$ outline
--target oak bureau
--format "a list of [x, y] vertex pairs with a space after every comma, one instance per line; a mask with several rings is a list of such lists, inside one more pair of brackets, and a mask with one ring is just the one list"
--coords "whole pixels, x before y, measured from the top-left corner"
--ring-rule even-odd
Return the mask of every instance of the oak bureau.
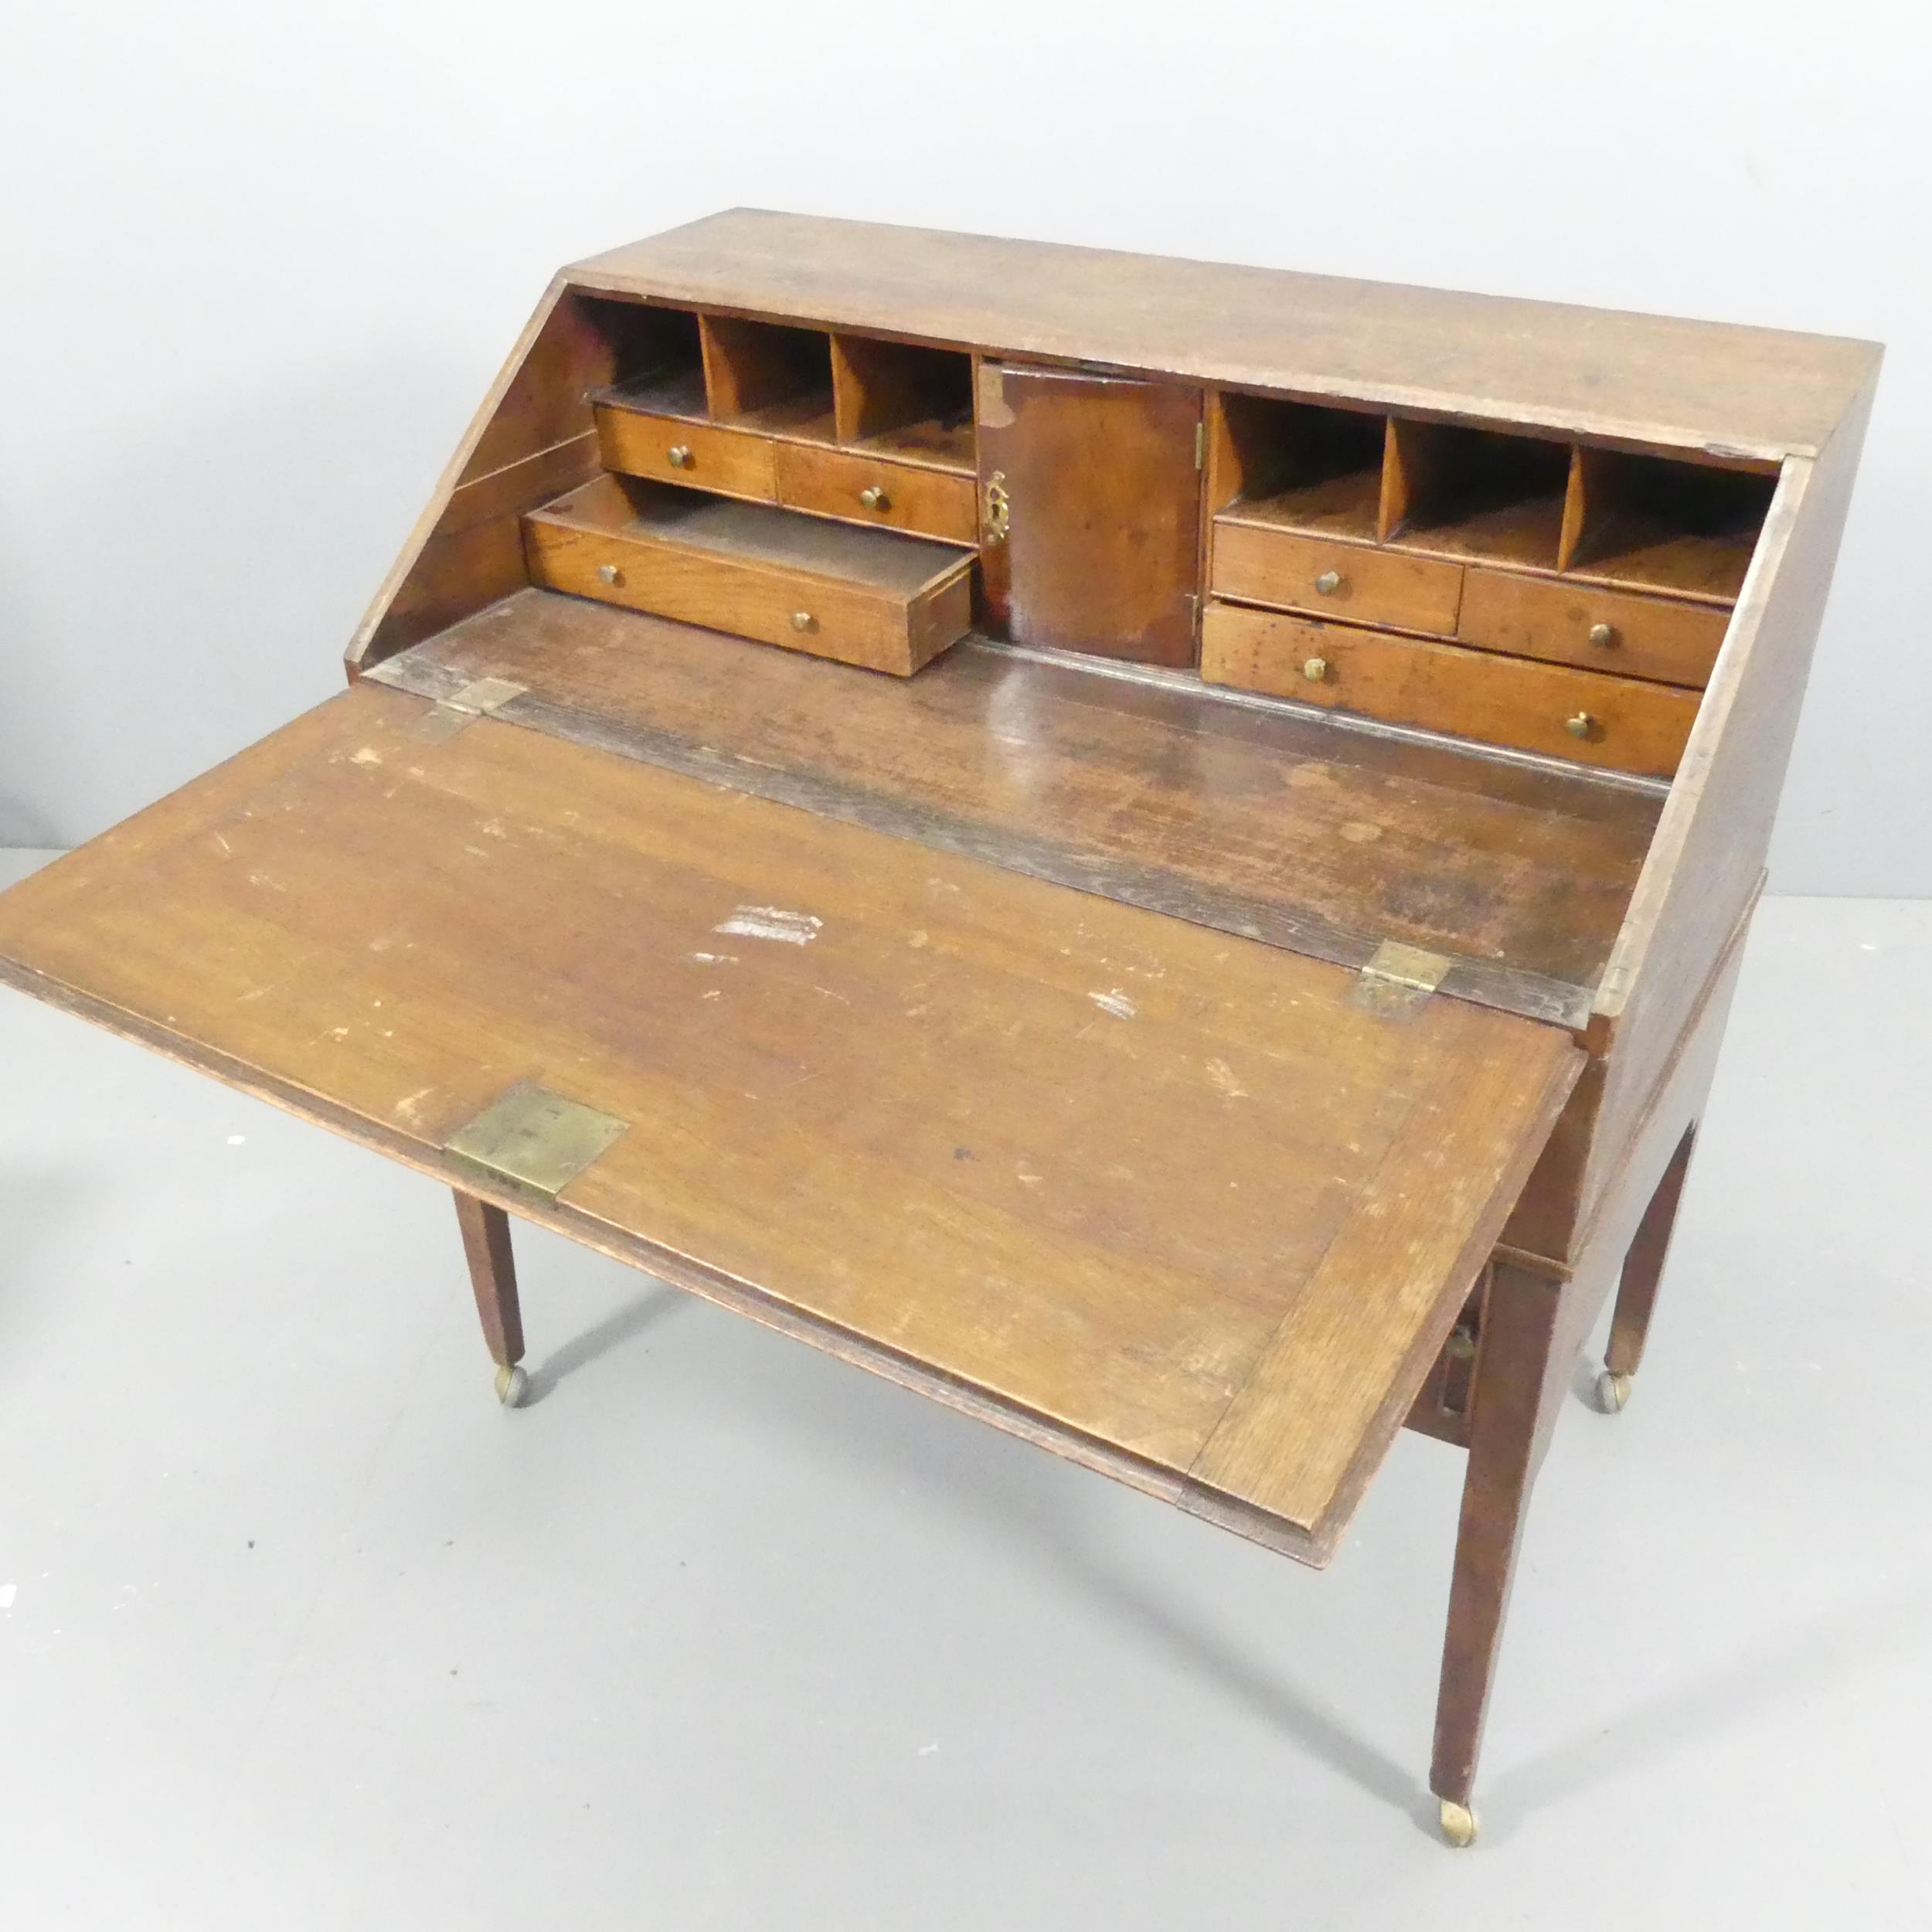
[[1476, 1755], [1529, 1491], [1581, 1349], [1615, 1290], [1600, 1406], [1621, 1408], [1638, 1366], [1748, 924], [1878, 370], [1866, 343], [740, 209], [589, 260], [553, 283], [349, 651], [349, 690], [0, 897], [0, 977], [378, 1149], [451, 1186], [500, 1396], [525, 1389], [509, 1216], [547, 1226], [1303, 1561], [1322, 1565], [1403, 1422], [1468, 1452], [1430, 1783], [1451, 1842], [1470, 1842]]

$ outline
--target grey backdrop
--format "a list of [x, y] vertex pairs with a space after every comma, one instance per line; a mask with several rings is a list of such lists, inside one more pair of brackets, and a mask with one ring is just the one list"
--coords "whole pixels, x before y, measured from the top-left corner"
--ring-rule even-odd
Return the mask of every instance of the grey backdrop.
[[1774, 852], [1774, 886], [1792, 893], [1922, 896], [1932, 889], [1923, 745], [1932, 701], [1923, 643], [1932, 372], [1923, 343], [1932, 254], [1900, 233], [1932, 189], [1918, 80], [1932, 62], [1927, 12], [1874, 3], [1781, 13], [1637, 0], [1607, 37], [1594, 10], [1488, 0], [1450, 11], [1399, 5], [1318, 25], [1206, 0], [1189, 17], [1214, 60], [1212, 112], [1160, 38], [1096, 37], [1083, 9], [1045, 0], [1029, 11], [1025, 50], [915, 6], [856, 39], [832, 9], [741, 7], [728, 77], [706, 14], [552, 0], [539, 33], [509, 0], [445, 9], [232, 9], [191, 1], [162, 32], [138, 5], [31, 11], [0, 73], [1, 365], [0, 407], [0, 845], [61, 845], [88, 836], [338, 688], [338, 653], [554, 266], [717, 206], [747, 202], [1888, 338], [1891, 354]]

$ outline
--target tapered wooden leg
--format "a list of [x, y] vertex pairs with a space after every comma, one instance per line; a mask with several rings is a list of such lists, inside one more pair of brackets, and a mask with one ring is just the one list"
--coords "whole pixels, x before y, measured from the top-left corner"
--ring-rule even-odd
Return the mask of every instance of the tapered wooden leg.
[[1541, 1451], [1546, 1414], [1559, 1397], [1565, 1366], [1553, 1359], [1563, 1285], [1500, 1260], [1495, 1266], [1484, 1316], [1470, 1420], [1470, 1443], [1442, 1669], [1430, 1786], [1443, 1804], [1443, 1829], [1453, 1843], [1466, 1844], [1474, 1837], [1475, 1820], [1469, 1807], [1477, 1759], [1530, 1489]]
[[519, 1363], [525, 1349], [509, 1218], [502, 1209], [455, 1189], [452, 1191], [485, 1343], [498, 1366], [495, 1389], [505, 1406], [516, 1406], [526, 1391], [527, 1379]]
[[1696, 1130], [1694, 1124], [1685, 1133], [1648, 1205], [1624, 1262], [1607, 1354], [1607, 1376], [1621, 1379], [1623, 1386], [1612, 1392], [1617, 1400], [1605, 1405], [1621, 1407], [1621, 1399], [1628, 1395], [1628, 1379], [1635, 1373], [1641, 1362], [1682, 1192], [1694, 1148]]

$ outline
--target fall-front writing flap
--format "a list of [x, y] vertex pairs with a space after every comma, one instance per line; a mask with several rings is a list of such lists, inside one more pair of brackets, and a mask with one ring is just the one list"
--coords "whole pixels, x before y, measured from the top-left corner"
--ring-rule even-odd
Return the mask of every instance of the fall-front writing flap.
[[[398, 1155], [1306, 1557], [1324, 1559], [1434, 1355], [1573, 1079], [1578, 1057], [1566, 1032], [1040, 881], [616, 757], [485, 715], [364, 683], [0, 897], [0, 977]], [[495, 1161], [511, 1094], [518, 1121], [600, 1117], [563, 1162]]]

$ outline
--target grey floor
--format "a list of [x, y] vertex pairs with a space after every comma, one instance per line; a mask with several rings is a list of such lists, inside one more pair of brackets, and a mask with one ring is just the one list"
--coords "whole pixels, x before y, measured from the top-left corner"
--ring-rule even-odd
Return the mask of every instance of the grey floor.
[[1460, 1855], [1438, 1845], [1421, 1792], [1461, 1458], [1422, 1438], [1402, 1440], [1332, 1570], [1318, 1576], [544, 1235], [520, 1235], [537, 1401], [513, 1415], [493, 1401], [446, 1196], [365, 1152], [16, 996], [0, 1002], [0, 1919], [12, 1927], [249, 1927], [1088, 1928], [1592, 1927], [1932, 1925], [1932, 1313], [1919, 1229], [1930, 1188], [1932, 905], [1780, 900], [1761, 913], [1645, 1373], [1621, 1418], [1571, 1405], [1543, 1476], [1485, 1757], [1481, 1844]]

